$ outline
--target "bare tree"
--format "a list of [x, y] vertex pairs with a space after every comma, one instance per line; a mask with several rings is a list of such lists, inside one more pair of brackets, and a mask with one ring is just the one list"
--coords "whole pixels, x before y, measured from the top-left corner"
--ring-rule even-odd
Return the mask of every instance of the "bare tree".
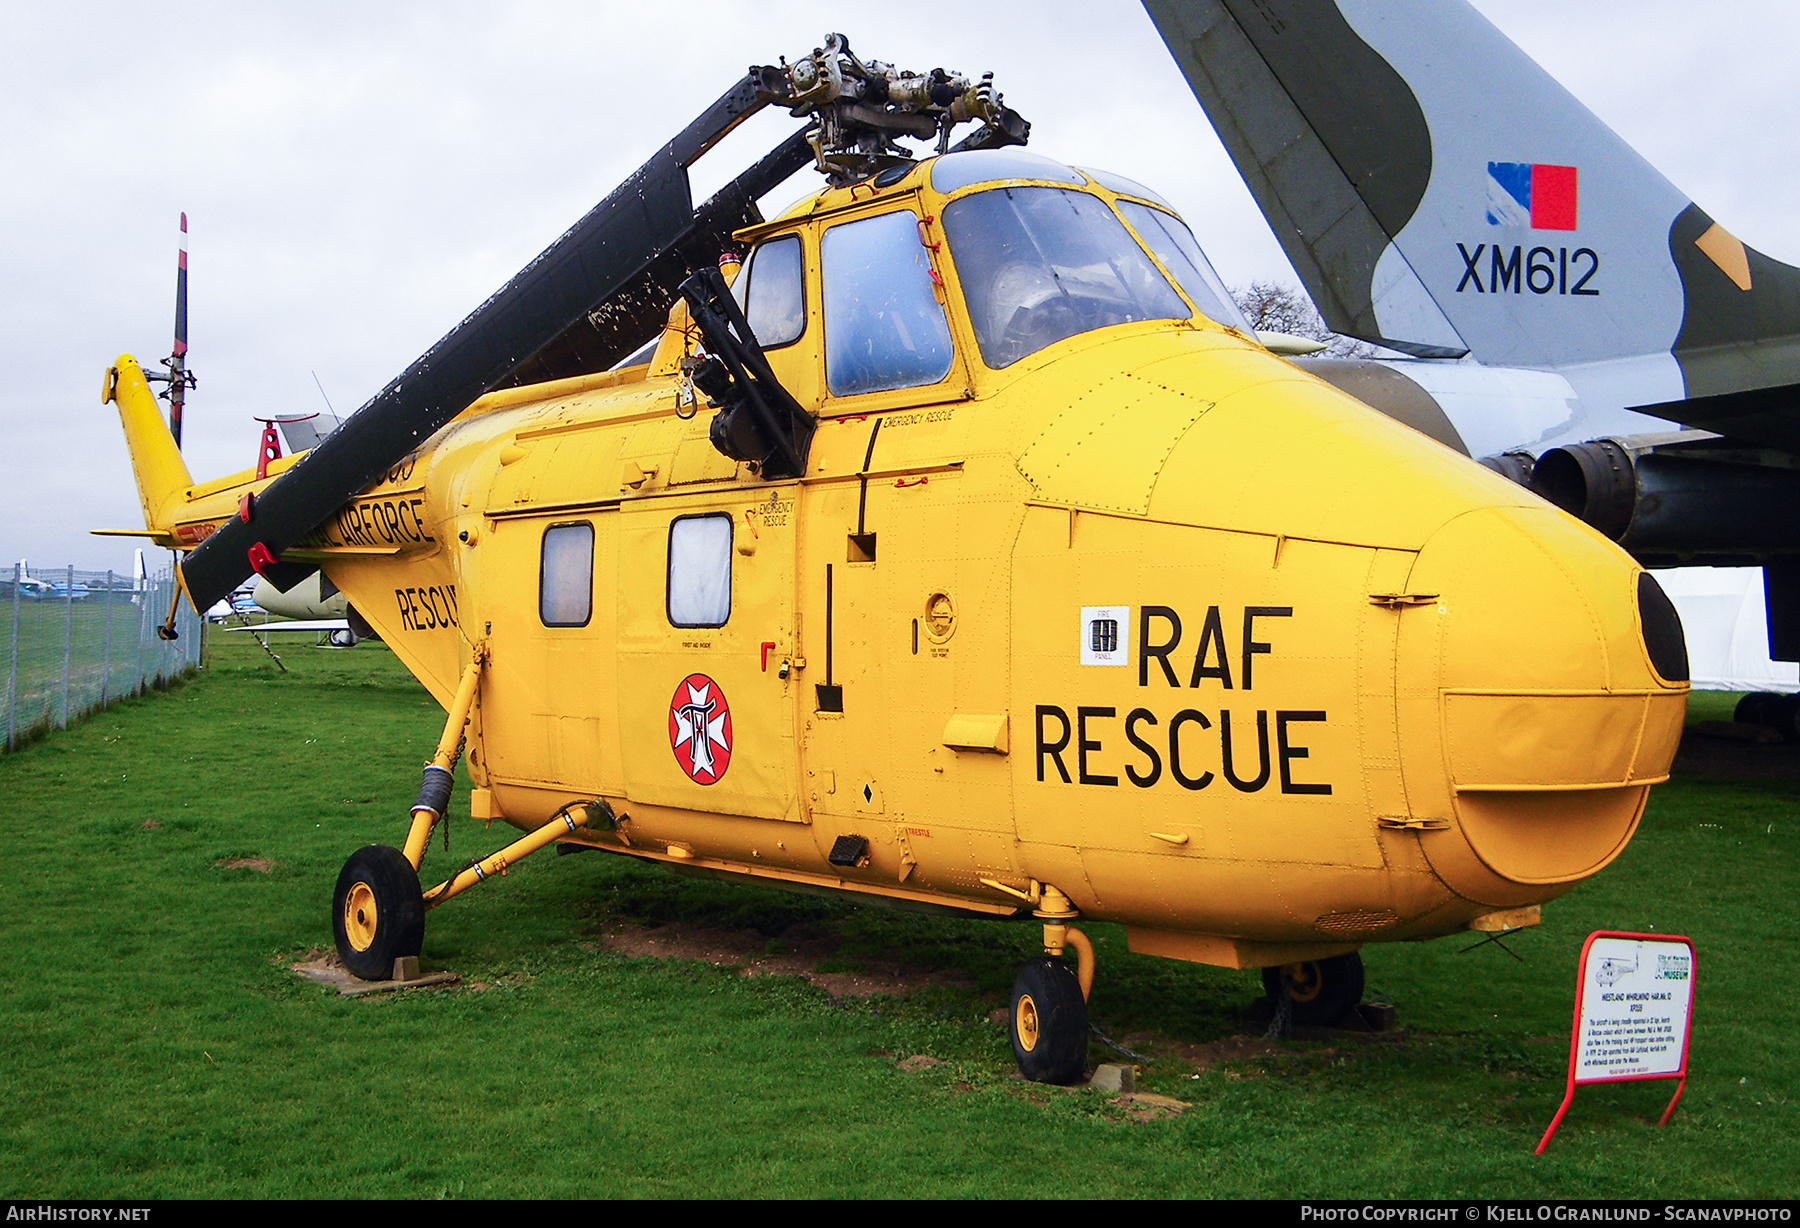
[[1260, 332], [1273, 332], [1317, 340], [1325, 345], [1324, 355], [1332, 357], [1370, 357], [1377, 351], [1368, 343], [1332, 332], [1324, 323], [1306, 295], [1297, 288], [1272, 281], [1254, 281], [1247, 286], [1230, 288], [1233, 298], [1255, 329]]

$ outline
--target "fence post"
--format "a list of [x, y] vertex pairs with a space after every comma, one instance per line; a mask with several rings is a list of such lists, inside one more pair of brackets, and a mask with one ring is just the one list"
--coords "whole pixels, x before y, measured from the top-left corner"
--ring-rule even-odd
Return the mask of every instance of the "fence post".
[[68, 564], [66, 572], [65, 613], [65, 632], [63, 648], [63, 664], [61, 698], [58, 725], [58, 729], [66, 729], [69, 715], [73, 609], [74, 599], [74, 567]]
[[10, 635], [10, 660], [7, 699], [6, 749], [10, 753], [14, 744], [18, 664], [18, 632], [20, 608], [20, 591], [23, 565], [15, 562], [12, 599], [12, 619]]
[[109, 569], [106, 575], [105, 599], [106, 603], [103, 636], [103, 664], [99, 702], [100, 707], [104, 708], [107, 704], [110, 678], [110, 648], [112, 615], [116, 595], [114, 589], [114, 573]]
[[139, 610], [135, 655], [135, 680], [132, 690], [133, 695], [142, 693], [144, 672], [143, 663], [143, 654], [145, 634], [145, 620], [154, 600], [154, 582], [147, 579]]
[[[146, 638], [146, 642], [150, 649], [152, 664], [147, 681], [148, 688], [153, 689], [161, 682], [168, 644], [153, 633]], [[163, 595], [159, 593], [156, 610], [163, 608]], [[157, 620], [153, 611], [151, 620], [153, 628]]]

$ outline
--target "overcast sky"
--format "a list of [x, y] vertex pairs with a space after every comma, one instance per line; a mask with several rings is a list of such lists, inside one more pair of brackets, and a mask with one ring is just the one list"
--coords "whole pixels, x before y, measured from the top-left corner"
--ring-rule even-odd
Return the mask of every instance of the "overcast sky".
[[[567, 227], [741, 74], [746, 65], [806, 54], [828, 30], [843, 30], [858, 52], [917, 70], [993, 71], [1008, 102], [1034, 123], [1032, 148], [1073, 163], [1103, 166], [1155, 186], [1182, 210], [1228, 283], [1296, 279], [1141, 8], [1124, 0], [1018, 5], [959, 3], [558, 3], [49, 5], [0, 0], [10, 55], [0, 81], [1, 318], [10, 374], [0, 384], [0, 557], [47, 565], [129, 569], [133, 542], [87, 536], [86, 529], [142, 525], [114, 410], [98, 403], [103, 369], [123, 350], [150, 366], [170, 350], [177, 215], [190, 215], [190, 360], [202, 383], [188, 403], [186, 453], [197, 480], [253, 463], [259, 414], [321, 409], [320, 384], [341, 415], [353, 410]], [[1748, 243], [1782, 260], [1800, 260], [1790, 229], [1800, 185], [1794, 56], [1800, 10], [1769, 0], [1699, 6], [1669, 0], [1476, 0], [1478, 7], [1697, 202]], [[700, 163], [697, 200], [778, 139], [793, 122], [777, 112]]]

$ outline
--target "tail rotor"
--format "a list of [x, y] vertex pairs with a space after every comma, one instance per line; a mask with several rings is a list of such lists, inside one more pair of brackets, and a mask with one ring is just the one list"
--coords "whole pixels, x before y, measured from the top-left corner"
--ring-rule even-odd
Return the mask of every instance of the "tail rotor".
[[181, 446], [183, 416], [186, 390], [197, 387], [197, 378], [185, 367], [188, 347], [187, 292], [188, 288], [187, 237], [188, 228], [186, 215], [183, 211], [180, 216], [180, 236], [173, 349], [171, 355], [161, 361], [167, 373], [145, 373], [146, 381], [165, 383], [167, 387], [159, 395], [170, 402], [169, 427], [177, 448]]

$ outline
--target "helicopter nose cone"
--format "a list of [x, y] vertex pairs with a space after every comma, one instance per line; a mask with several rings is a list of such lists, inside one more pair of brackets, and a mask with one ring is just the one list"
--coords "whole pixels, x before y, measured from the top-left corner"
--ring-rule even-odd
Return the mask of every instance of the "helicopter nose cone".
[[1688, 687], [1679, 620], [1655, 580], [1599, 535], [1547, 506], [1491, 506], [1471, 510], [1444, 523], [1418, 553], [1406, 586], [1416, 604], [1400, 612], [1396, 659], [1397, 711], [1403, 773], [1413, 817], [1422, 821], [1421, 847], [1439, 877], [1461, 896], [1503, 908], [1538, 902], [1602, 868], [1622, 851], [1643, 812], [1649, 785], [1666, 778], [1679, 739]]

